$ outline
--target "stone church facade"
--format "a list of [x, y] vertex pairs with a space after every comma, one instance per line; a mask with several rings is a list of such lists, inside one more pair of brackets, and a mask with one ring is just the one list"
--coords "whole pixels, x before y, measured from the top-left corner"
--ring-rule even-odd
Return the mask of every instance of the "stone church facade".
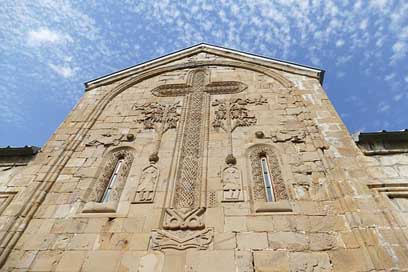
[[77, 105], [33, 160], [21, 170], [0, 180], [0, 227], [0, 271], [241, 271], [408, 271], [407, 215], [408, 211], [408, 159], [404, 145], [381, 146], [382, 140], [364, 135], [355, 144], [322, 88], [324, 71], [318, 69], [204, 44], [200, 44], [86, 83], [86, 92]]

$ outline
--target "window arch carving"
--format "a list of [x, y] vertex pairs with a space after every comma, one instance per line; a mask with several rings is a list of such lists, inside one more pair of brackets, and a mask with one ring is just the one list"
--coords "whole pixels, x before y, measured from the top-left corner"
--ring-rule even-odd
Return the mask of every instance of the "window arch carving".
[[[280, 166], [277, 155], [272, 147], [268, 145], [257, 145], [250, 148], [249, 155], [251, 169], [253, 197], [255, 201], [263, 200], [267, 202], [274, 202], [282, 200], [288, 200], [288, 195], [284, 181], [281, 172]], [[270, 184], [268, 185], [267, 179], [269, 176]], [[269, 188], [272, 195], [268, 194]], [[264, 172], [268, 170], [268, 174]]]
[[109, 153], [107, 160], [103, 166], [102, 172], [99, 177], [95, 185], [91, 194], [91, 201], [101, 203], [103, 203], [115, 201], [119, 201], [122, 192], [134, 158], [130, 150], [126, 149], [120, 149]]

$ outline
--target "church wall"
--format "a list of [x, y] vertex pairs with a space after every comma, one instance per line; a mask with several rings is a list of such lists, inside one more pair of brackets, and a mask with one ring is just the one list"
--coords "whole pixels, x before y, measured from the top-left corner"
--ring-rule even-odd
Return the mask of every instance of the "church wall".
[[[360, 271], [400, 269], [407, 268], [405, 248], [400, 245], [404, 237], [395, 240], [395, 233], [372, 192], [366, 185], [374, 174], [364, 168], [367, 162], [352, 140], [317, 79], [282, 71], [275, 72], [294, 83], [294, 87], [285, 86], [276, 79], [261, 72], [237, 67], [210, 66], [211, 81], [237, 81], [248, 85], [243, 92], [232, 94], [214, 94], [210, 96], [208, 106], [208, 139], [204, 140], [203, 164], [207, 170], [203, 178], [208, 183], [200, 191], [200, 201], [207, 208], [202, 216], [206, 229], [212, 232], [211, 242], [200, 250], [195, 248], [181, 250], [164, 248], [154, 250], [154, 246], [163, 246], [152, 234], [161, 232], [168, 217], [164, 208], [171, 208], [181, 147], [183, 118], [187, 110], [182, 96], [158, 97], [151, 94], [152, 89], [167, 84], [186, 84], [191, 69], [179, 69], [148, 78], [128, 88], [111, 100], [99, 116], [92, 114], [104, 95], [124, 83], [126, 79], [88, 91], [45, 146], [42, 152], [26, 172], [21, 195], [7, 211], [12, 216], [34, 199], [36, 190], [47, 193], [5, 263], [4, 271], [303, 271]], [[103, 175], [111, 154], [122, 151], [132, 153], [133, 159], [118, 198], [106, 205], [95, 202], [95, 188]], [[257, 194], [253, 155], [258, 150], [269, 153], [269, 157], [275, 156], [271, 172], [285, 188], [275, 203], [265, 203]], [[153, 201], [141, 201], [137, 198], [140, 181], [150, 165], [158, 168]], [[220, 109], [220, 99], [227, 99], [227, 106], [241, 105], [245, 113], [236, 119], [242, 122], [230, 134], [216, 123], [228, 127]], [[149, 102], [175, 106], [172, 118], [156, 122], [148, 118], [157, 105]], [[222, 181], [230, 170], [241, 178], [235, 197]], [[187, 61], [207, 60], [230, 61], [219, 56], [200, 54]], [[230, 153], [236, 158], [236, 164], [225, 162]], [[160, 129], [166, 129], [157, 145]], [[152, 156], [158, 146], [158, 159]], [[64, 154], [69, 154], [65, 161]]]

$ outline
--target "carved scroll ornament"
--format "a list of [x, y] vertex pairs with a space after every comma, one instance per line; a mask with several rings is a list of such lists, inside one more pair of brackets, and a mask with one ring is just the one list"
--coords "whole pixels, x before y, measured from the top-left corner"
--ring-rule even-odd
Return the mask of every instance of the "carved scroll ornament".
[[198, 208], [191, 210], [184, 211], [168, 208], [166, 210], [166, 214], [163, 226], [164, 229], [173, 230], [192, 230], [203, 229], [205, 226], [203, 222], [203, 217], [201, 216], [205, 213], [205, 208]]
[[213, 229], [205, 229], [200, 231], [176, 231], [172, 232], [161, 230], [153, 230], [151, 236], [151, 246], [153, 250], [162, 250], [167, 249], [184, 250], [189, 248], [193, 248], [203, 250], [207, 249], [211, 243], [213, 239]]

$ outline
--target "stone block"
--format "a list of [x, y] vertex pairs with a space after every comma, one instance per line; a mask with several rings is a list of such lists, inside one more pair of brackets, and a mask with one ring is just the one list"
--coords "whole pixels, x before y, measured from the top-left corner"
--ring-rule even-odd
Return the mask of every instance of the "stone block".
[[130, 246], [129, 248], [132, 250], [139, 250], [144, 251], [148, 249], [149, 241], [150, 237], [150, 233], [135, 233], [131, 235]]
[[320, 251], [329, 250], [335, 248], [337, 245], [337, 238], [335, 234], [325, 233], [311, 233], [309, 234], [310, 246], [310, 250], [315, 251]]
[[290, 251], [303, 251], [309, 248], [308, 247], [309, 242], [306, 235], [301, 233], [289, 232], [274, 232], [272, 233], [268, 233], [268, 236], [269, 248], [276, 250], [279, 249], [286, 249]]
[[90, 250], [94, 248], [96, 240], [98, 235], [96, 234], [75, 234], [72, 239], [69, 245], [68, 244], [68, 249], [73, 250]]
[[237, 233], [237, 241], [238, 249], [264, 249], [268, 248], [268, 244], [267, 233], [265, 232], [239, 232], [241, 233]]
[[246, 222], [248, 231], [272, 231], [274, 230], [273, 219], [271, 216], [248, 216]]
[[156, 252], [151, 252], [142, 256], [140, 259], [138, 272], [162, 272], [163, 270], [164, 258], [164, 254], [161, 252], [154, 251]]
[[340, 249], [328, 252], [331, 261], [333, 265], [333, 271], [339, 272], [360, 271], [369, 271], [375, 269], [371, 262], [370, 258], [366, 252], [364, 252], [364, 248], [360, 248], [358, 249]]
[[139, 266], [140, 262], [140, 258], [146, 253], [135, 251], [128, 251], [124, 252], [120, 261], [118, 271], [121, 272], [127, 272], [138, 271]]
[[224, 231], [227, 232], [236, 232], [245, 231], [247, 230], [246, 221], [246, 217], [242, 216], [227, 216], [223, 219], [225, 220]]
[[109, 272], [114, 271], [118, 268], [121, 257], [121, 251], [112, 251], [106, 250], [108, 251], [95, 251], [89, 252], [86, 258], [81, 271], [86, 272], [92, 272], [96, 271], [101, 272]]
[[186, 263], [186, 252], [166, 252], [164, 258], [164, 263], [162, 272], [185, 271]]
[[257, 251], [253, 252], [254, 260], [255, 271], [264, 272], [289, 272], [289, 257], [287, 251], [280, 250], [278, 251]]
[[214, 239], [213, 246], [215, 250], [235, 249], [237, 246], [236, 237], [236, 233], [231, 232], [225, 233], [217, 233], [217, 231], [214, 235]]
[[213, 251], [187, 251], [186, 260], [186, 271], [203, 272], [212, 271], [216, 271], [235, 272], [236, 270], [234, 251], [232, 250], [215, 250]]
[[62, 255], [62, 256], [56, 268], [56, 272], [71, 272], [80, 271], [86, 255], [86, 251], [65, 251]]
[[217, 207], [215, 208], [209, 208], [206, 210], [205, 217], [206, 226], [212, 228], [217, 232], [223, 232], [224, 230], [224, 214], [223, 207]]
[[235, 253], [235, 260], [237, 272], [252, 272], [254, 271], [253, 262], [253, 256], [252, 252], [248, 251], [242, 251], [236, 250]]
[[[318, 271], [323, 272], [328, 271], [332, 271], [332, 266], [329, 257], [326, 253], [309, 253], [297, 252], [295, 253], [290, 253], [290, 271]], [[356, 271], [354, 270], [348, 270], [351, 271]]]
[[53, 271], [58, 263], [62, 255], [62, 251], [40, 251], [36, 256], [33, 263], [30, 268], [30, 271]]

